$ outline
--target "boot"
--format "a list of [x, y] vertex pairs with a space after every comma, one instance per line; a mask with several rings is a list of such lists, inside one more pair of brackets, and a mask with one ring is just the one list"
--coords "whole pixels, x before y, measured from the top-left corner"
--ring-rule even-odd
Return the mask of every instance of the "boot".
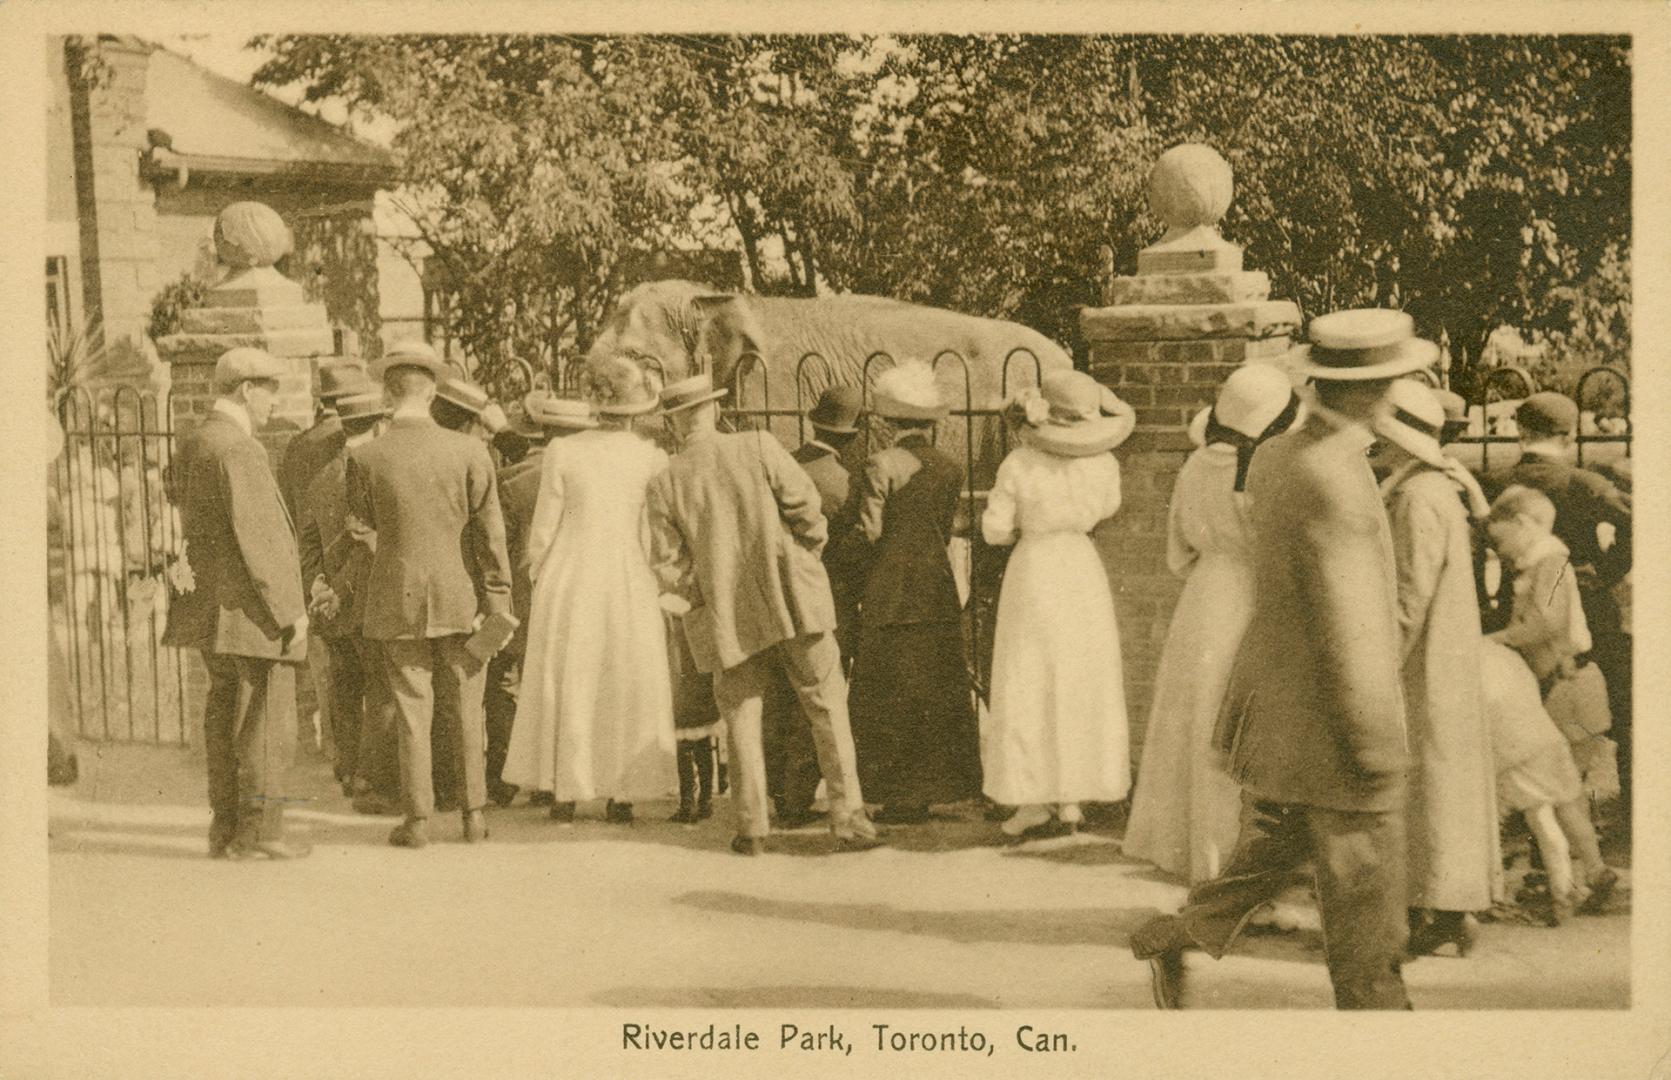
[[669, 819], [675, 823], [690, 824], [697, 820], [695, 805], [696, 771], [695, 744], [689, 741], [677, 741], [677, 768], [679, 788], [679, 804], [677, 812]]
[[394, 846], [416, 849], [426, 847], [428, 843], [427, 821], [423, 818], [408, 817], [389, 834], [389, 843]]
[[712, 796], [715, 777], [714, 744], [712, 739], [704, 739], [691, 744], [694, 775], [697, 786], [697, 796], [694, 820], [699, 821], [712, 817]]

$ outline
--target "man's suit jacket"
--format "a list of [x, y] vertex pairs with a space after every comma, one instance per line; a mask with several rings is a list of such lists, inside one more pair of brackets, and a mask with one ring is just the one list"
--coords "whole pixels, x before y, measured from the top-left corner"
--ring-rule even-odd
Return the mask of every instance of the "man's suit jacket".
[[652, 481], [648, 493], [653, 562], [664, 589], [684, 597], [693, 607], [682, 619], [697, 669], [704, 674], [727, 669], [776, 644], [800, 635], [834, 630], [836, 623], [828, 577], [820, 557], [828, 534], [816, 486], [773, 435], [756, 432], [726, 434], [714, 432], [699, 434], [681, 449], [667, 469]]
[[377, 544], [366, 586], [362, 634], [373, 640], [418, 639], [471, 633], [477, 614], [508, 613], [510, 606], [510, 573], [495, 475], [486, 446], [477, 438], [444, 429], [425, 416], [396, 416], [383, 435], [350, 451], [347, 470], [348, 512], [377, 533]]
[[339, 419], [333, 412], [323, 417], [310, 428], [294, 436], [286, 446], [278, 470], [279, 488], [292, 518], [300, 522], [302, 504], [309, 486], [320, 470], [343, 453], [346, 437]]
[[504, 650], [516, 657], [525, 653], [532, 590], [527, 542], [541, 485], [544, 446], [535, 445], [517, 463], [499, 470], [497, 476], [500, 501], [503, 513], [507, 550], [511, 571], [511, 605], [520, 623]]
[[305, 614], [296, 538], [262, 444], [224, 414], [215, 412], [179, 440], [170, 468], [169, 491], [180, 512], [193, 588], [172, 601], [163, 644], [239, 656], [296, 661], [305, 657], [305, 636], [293, 639], [285, 650], [281, 632]]
[[307, 488], [301, 503], [300, 528], [300, 551], [304, 588], [310, 591], [315, 578], [322, 575], [341, 603], [335, 617], [317, 619], [314, 626], [322, 636], [337, 638], [359, 636], [363, 614], [365, 589], [376, 540], [369, 530], [350, 528], [346, 487], [347, 448], [322, 467]]
[[1233, 668], [1219, 728], [1219, 746], [1229, 751], [1231, 775], [1256, 798], [1351, 811], [1386, 811], [1401, 804], [1408, 761], [1402, 691], [1395, 558], [1388, 520], [1365, 451], [1370, 438], [1363, 429], [1315, 414], [1299, 429], [1268, 440], [1253, 458], [1247, 481], [1254, 535], [1255, 610]]
[[826, 516], [828, 537], [822, 556], [840, 618], [847, 618], [843, 613], [857, 603], [864, 589], [870, 554], [859, 530], [859, 501], [849, 472], [833, 449], [814, 441], [807, 441], [791, 455], [808, 475], [819, 492], [821, 512]]
[[961, 607], [947, 551], [963, 485], [963, 470], [956, 460], [928, 443], [926, 437], [912, 436], [871, 456], [866, 466], [860, 501], [860, 524], [864, 537], [876, 547], [863, 602], [865, 626], [954, 621], [960, 617]]

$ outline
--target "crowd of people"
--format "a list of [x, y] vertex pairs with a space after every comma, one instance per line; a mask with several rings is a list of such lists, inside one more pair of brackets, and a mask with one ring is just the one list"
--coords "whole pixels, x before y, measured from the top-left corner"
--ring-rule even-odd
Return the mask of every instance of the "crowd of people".
[[[1015, 441], [974, 521], [962, 463], [935, 445], [935, 425], [950, 412], [927, 365], [907, 361], [878, 376], [868, 405], [855, 387], [830, 387], [806, 417], [814, 436], [792, 453], [768, 432], [724, 430], [724, 390], [702, 373], [665, 385], [633, 355], [590, 365], [579, 400], [534, 390], [507, 414], [421, 341], [395, 345], [367, 368], [342, 360], [320, 371], [320, 422], [291, 441], [275, 477], [256, 434], [271, 412], [281, 365], [257, 349], [231, 349], [216, 366], [218, 398], [207, 420], [180, 439], [168, 483], [185, 525], [166, 642], [202, 651], [210, 676], [205, 728], [210, 763], [211, 855], [294, 859], [308, 852], [283, 829], [283, 776], [294, 741], [294, 673], [306, 663], [334, 737], [336, 776], [359, 812], [399, 816], [390, 844], [423, 848], [439, 814], [458, 814], [466, 842], [488, 838], [487, 809], [522, 797], [560, 823], [599, 803], [606, 821], [631, 824], [635, 805], [678, 791], [675, 823], [703, 821], [729, 782], [735, 853], [760, 854], [772, 829], [812, 823], [820, 787], [835, 846], [856, 851], [887, 842], [876, 824], [908, 828], [931, 819], [931, 807], [980, 799], [1013, 842], [1076, 830], [1086, 804], [1131, 800], [1124, 851], [1192, 882], [1187, 907], [1137, 930], [1131, 949], [1154, 968], [1157, 1004], [1181, 1004], [1186, 950], [1218, 954], [1310, 865], [1341, 1007], [1408, 1007], [1399, 967], [1407, 956], [1473, 945], [1478, 913], [1503, 896], [1499, 817], [1522, 814], [1547, 881], [1539, 910], [1549, 923], [1603, 906], [1619, 878], [1603, 861], [1586, 793], [1616, 771], [1628, 818], [1630, 636], [1618, 598], [1631, 562], [1628, 472], [1609, 478], [1566, 461], [1578, 409], [1560, 394], [1535, 394], [1520, 407], [1521, 461], [1482, 483], [1445, 450], [1466, 416], [1459, 400], [1412, 378], [1437, 358], [1401, 312], [1364, 310], [1317, 317], [1294, 364], [1244, 364], [1198, 417], [1169, 508], [1168, 564], [1185, 582], [1163, 650], [1135, 791], [1113, 590], [1088, 533], [1121, 508], [1118, 448], [1135, 427], [1135, 411], [1085, 373], [1055, 372], [1005, 405]], [[987, 545], [1007, 549], [983, 716], [970, 680], [953, 538], [977, 532]], [[885, 433], [866, 457], [852, 452], [866, 422]]]

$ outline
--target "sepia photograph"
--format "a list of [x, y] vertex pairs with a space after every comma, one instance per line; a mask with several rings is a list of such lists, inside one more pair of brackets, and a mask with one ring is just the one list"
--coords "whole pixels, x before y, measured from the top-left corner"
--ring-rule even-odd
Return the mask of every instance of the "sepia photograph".
[[[1633, 204], [1645, 88], [1640, 41], [1620, 26], [1517, 32], [1214, 27], [1167, 33], [1102, 22], [993, 28], [903, 17], [841, 32], [710, 19], [687, 28], [401, 23], [299, 30], [272, 4], [225, 19], [93, 20], [7, 31], [42, 90], [25, 270], [17, 370], [44, 335], [44, 389], [19, 393], [20, 501], [44, 500], [44, 537], [14, 551], [44, 620], [12, 623], [44, 705], [15, 719], [43, 798], [19, 832], [41, 837], [41, 1009], [58, 1010], [226, 1010], [400, 1010], [559, 1010], [542, 1075], [1124, 1075], [1118, 1030], [1176, 1038], [1156, 1011], [1297, 1029], [1336, 1009], [1450, 1014], [1455, 1038], [1566, 1012], [1591, 1038], [1640, 1018], [1634, 1073], [1568, 1062], [1563, 1076], [1671, 1076], [1671, 1028], [1637, 974], [1664, 964], [1665, 924], [1633, 909], [1663, 886], [1664, 842], [1634, 796], [1662, 809], [1664, 732], [1634, 754], [1633, 474], [1648, 379], [1633, 362]], [[61, 1045], [19, 1076], [176, 1075]], [[399, 1075], [531, 1075], [491, 1054]], [[1507, 1035], [1468, 1075], [1530, 1076]], [[322, 1047], [308, 1074], [374, 1075]]]

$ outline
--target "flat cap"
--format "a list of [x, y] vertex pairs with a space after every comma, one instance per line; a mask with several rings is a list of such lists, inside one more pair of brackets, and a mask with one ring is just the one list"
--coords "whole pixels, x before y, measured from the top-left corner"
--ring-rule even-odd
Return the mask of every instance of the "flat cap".
[[252, 347], [236, 347], [222, 354], [216, 362], [214, 373], [215, 386], [219, 389], [228, 389], [248, 380], [268, 379], [276, 380], [286, 373], [285, 364], [263, 350]]
[[1577, 430], [1579, 419], [1579, 409], [1573, 400], [1557, 392], [1543, 391], [1532, 395], [1525, 399], [1516, 411], [1516, 423], [1522, 431], [1537, 434], [1571, 434]]

